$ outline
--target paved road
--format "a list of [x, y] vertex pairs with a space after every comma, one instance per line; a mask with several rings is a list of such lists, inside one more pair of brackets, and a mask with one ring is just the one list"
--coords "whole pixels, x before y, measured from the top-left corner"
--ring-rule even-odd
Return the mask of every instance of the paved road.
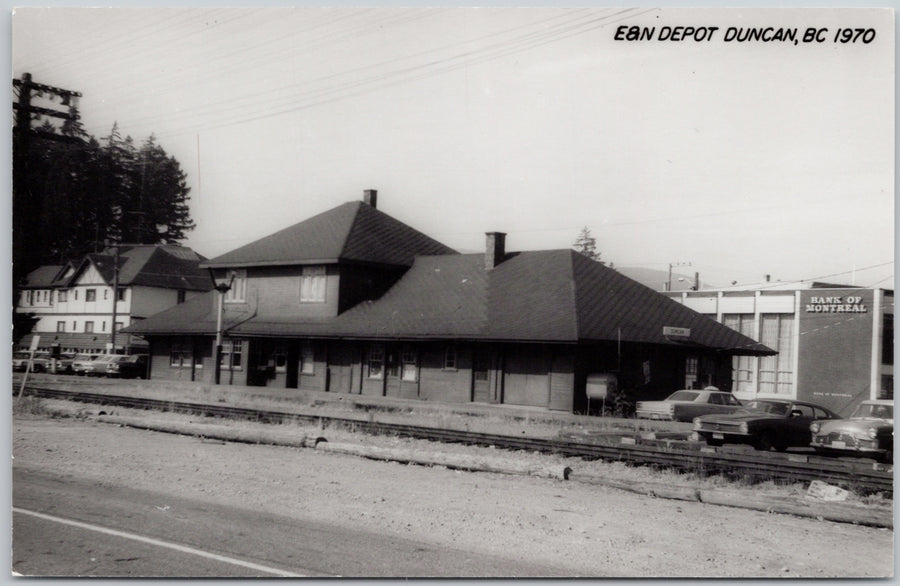
[[364, 576], [368, 577], [415, 576], [510, 576], [526, 574], [533, 576], [565, 576], [564, 570], [528, 564], [446, 548], [439, 549], [410, 540], [335, 527], [321, 523], [179, 498], [167, 492], [162, 478], [158, 491], [147, 492], [13, 468], [13, 571], [29, 576], [192, 577]]

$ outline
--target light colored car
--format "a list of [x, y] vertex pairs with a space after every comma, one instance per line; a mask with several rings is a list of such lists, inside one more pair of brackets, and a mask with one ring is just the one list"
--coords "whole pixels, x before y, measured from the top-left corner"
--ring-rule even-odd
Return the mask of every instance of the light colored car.
[[812, 423], [810, 429], [812, 436], [811, 446], [819, 453], [866, 455], [892, 462], [893, 450], [893, 400], [866, 400], [859, 404], [849, 418]]
[[639, 418], [659, 420], [668, 420], [689, 422], [700, 415], [732, 413], [741, 408], [741, 402], [729, 392], [720, 391], [713, 387], [700, 390], [681, 390], [677, 391], [662, 401], [639, 401], [636, 406], [636, 416]]
[[86, 365], [85, 374], [89, 376], [106, 376], [110, 370], [110, 366], [120, 359], [122, 355], [111, 355], [100, 355]]
[[[45, 352], [34, 353], [31, 368], [31, 372], [45, 372], [49, 370], [50, 360], [49, 354]], [[25, 372], [28, 368], [28, 362], [32, 359], [30, 351], [14, 352], [13, 359], [13, 371], [18, 371]]]
[[77, 354], [72, 362], [72, 372], [78, 375], [82, 375], [86, 374], [90, 364], [102, 355], [98, 354]]

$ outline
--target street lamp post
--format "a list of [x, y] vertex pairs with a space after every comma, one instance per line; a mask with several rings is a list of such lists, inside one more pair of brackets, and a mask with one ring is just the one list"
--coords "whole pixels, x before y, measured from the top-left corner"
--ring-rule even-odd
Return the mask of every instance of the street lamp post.
[[218, 300], [215, 346], [214, 365], [214, 382], [216, 385], [220, 384], [223, 328], [224, 300], [224, 296], [231, 288], [234, 277], [233, 273], [227, 282], [216, 282], [215, 289], [218, 293]]

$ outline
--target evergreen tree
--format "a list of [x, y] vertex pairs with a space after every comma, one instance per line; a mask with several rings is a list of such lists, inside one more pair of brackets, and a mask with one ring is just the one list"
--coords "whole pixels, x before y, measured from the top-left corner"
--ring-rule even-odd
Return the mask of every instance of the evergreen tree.
[[[108, 136], [99, 141], [86, 133], [76, 116], [57, 128], [48, 122], [43, 123], [29, 140], [27, 152], [22, 151], [20, 141], [14, 139], [14, 165], [20, 165], [20, 179], [14, 189], [13, 246], [14, 284], [40, 264], [60, 263], [96, 249], [109, 242], [147, 243], [178, 243], [194, 226], [188, 207], [189, 193], [186, 175], [175, 158], [168, 155], [152, 136], [138, 149], [129, 135], [123, 138], [116, 123]], [[47, 133], [66, 139], [60, 140], [46, 138]]]
[[576, 240], [573, 244], [573, 249], [585, 256], [596, 261], [600, 261], [601, 255], [597, 250], [596, 240], [591, 234], [590, 230], [585, 226], [580, 232]]

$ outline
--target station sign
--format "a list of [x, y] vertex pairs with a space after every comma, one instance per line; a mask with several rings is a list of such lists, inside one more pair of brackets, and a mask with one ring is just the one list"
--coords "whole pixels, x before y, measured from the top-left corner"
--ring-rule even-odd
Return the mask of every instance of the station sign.
[[690, 328], [663, 326], [663, 335], [669, 337], [690, 337], [691, 333]]

